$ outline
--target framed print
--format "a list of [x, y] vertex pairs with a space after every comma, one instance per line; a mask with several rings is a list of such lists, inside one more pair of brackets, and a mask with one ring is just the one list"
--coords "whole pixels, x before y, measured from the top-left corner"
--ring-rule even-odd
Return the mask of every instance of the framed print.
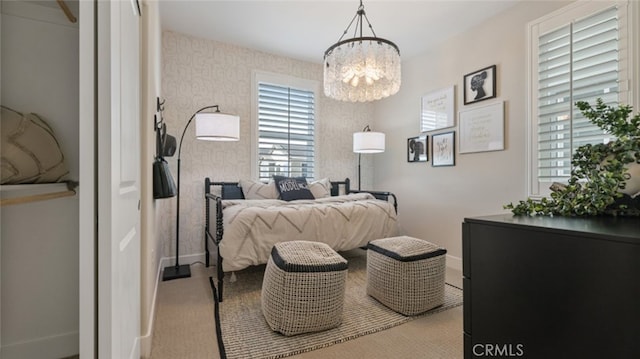
[[425, 134], [420, 136], [408, 138], [407, 143], [407, 162], [423, 162], [428, 161], [428, 138]]
[[420, 132], [426, 132], [455, 126], [455, 109], [454, 111], [455, 98], [454, 85], [446, 88], [432, 92], [423, 96], [421, 103]]
[[467, 111], [461, 111], [459, 114], [459, 153], [467, 153], [504, 150], [504, 102], [497, 103], [472, 109]]
[[489, 99], [496, 97], [496, 65], [492, 65], [492, 66], [470, 73], [464, 76], [463, 80], [464, 86], [464, 103], [465, 105]]
[[432, 148], [432, 167], [445, 166], [455, 166], [455, 131], [445, 133], [435, 134], [431, 136]]

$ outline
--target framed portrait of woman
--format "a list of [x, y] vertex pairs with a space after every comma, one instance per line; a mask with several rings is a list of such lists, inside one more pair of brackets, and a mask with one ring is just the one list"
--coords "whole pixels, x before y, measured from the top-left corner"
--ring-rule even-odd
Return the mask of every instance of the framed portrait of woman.
[[496, 96], [496, 65], [493, 65], [465, 75], [463, 79], [464, 84], [463, 89], [464, 105], [473, 103], [497, 97]]
[[421, 136], [412, 137], [407, 139], [407, 162], [426, 162], [428, 159], [428, 139], [427, 135], [419, 135]]

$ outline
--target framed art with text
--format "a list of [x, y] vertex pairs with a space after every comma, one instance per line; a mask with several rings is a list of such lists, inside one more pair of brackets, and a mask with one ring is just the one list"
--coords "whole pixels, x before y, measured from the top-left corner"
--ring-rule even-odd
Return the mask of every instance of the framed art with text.
[[432, 155], [432, 167], [447, 166], [455, 166], [455, 131], [451, 131], [448, 132], [431, 135], [432, 149], [431, 153]]
[[459, 153], [468, 153], [504, 150], [504, 101], [493, 104], [475, 108], [465, 111], [459, 112]]
[[454, 85], [446, 88], [438, 90], [422, 96], [421, 105], [420, 128], [420, 132], [426, 132], [455, 126], [455, 113], [454, 109], [455, 97]]

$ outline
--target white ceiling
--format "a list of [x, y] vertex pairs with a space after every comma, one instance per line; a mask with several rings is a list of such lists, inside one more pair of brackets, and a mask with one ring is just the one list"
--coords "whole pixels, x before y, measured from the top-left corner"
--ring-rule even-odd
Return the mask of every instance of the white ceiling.
[[[254, 1], [159, 0], [162, 29], [232, 44], [297, 59], [319, 63], [323, 61], [324, 51], [339, 39], [359, 7], [359, 0], [292, 0], [284, 1], [270, 0]], [[401, 55], [404, 60], [422, 53], [450, 37], [471, 27], [516, 4], [519, 0], [499, 0], [495, 1], [477, 0], [462, 1], [458, 0], [363, 0], [365, 12], [377, 36], [395, 42], [400, 49]], [[353, 37], [354, 25], [344, 39]], [[366, 25], [362, 35], [372, 36]]]

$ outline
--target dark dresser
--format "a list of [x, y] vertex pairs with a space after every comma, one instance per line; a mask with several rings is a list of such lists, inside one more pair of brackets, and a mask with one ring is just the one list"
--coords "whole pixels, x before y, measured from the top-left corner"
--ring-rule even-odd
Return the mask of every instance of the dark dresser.
[[464, 358], [510, 357], [534, 358], [640, 358], [640, 219], [607, 217], [578, 218], [566, 217], [529, 217], [507, 214], [465, 219], [462, 225], [463, 239], [464, 317]]

